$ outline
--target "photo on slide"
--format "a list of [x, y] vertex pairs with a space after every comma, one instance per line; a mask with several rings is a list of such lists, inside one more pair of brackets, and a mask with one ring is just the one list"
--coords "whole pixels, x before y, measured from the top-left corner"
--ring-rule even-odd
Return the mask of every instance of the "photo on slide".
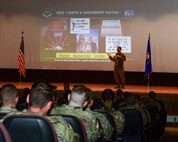
[[49, 21], [46, 25], [42, 27], [41, 31], [42, 41], [41, 43], [45, 49], [46, 50], [65, 50], [68, 40], [68, 35], [67, 24], [67, 20], [65, 19], [57, 19], [53, 20], [49, 20]]
[[94, 53], [98, 52], [98, 29], [90, 29], [90, 33], [88, 34], [77, 34], [76, 39], [76, 52], [81, 52]]

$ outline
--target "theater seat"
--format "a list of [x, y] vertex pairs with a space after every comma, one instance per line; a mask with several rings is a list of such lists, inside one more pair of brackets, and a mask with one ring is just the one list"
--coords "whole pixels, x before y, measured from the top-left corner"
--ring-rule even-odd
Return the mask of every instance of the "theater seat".
[[84, 126], [80, 119], [74, 116], [68, 115], [61, 115], [64, 119], [65, 121], [71, 125], [75, 132], [79, 134], [80, 138], [80, 142], [87, 142], [87, 134]]
[[10, 135], [13, 142], [57, 142], [57, 136], [53, 127], [49, 120], [44, 117], [35, 115], [13, 115], [6, 117], [3, 121], [3, 123]]
[[135, 109], [125, 109], [122, 111], [125, 118], [125, 125], [123, 133], [123, 138], [124, 142], [142, 142], [144, 141], [143, 138], [144, 135], [143, 122], [142, 116], [140, 111]]
[[0, 142], [11, 142], [11, 139], [8, 132], [2, 123], [0, 121]]

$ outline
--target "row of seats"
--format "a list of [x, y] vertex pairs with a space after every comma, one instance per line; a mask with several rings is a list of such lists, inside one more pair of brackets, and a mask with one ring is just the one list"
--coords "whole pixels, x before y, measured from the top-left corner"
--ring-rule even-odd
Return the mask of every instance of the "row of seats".
[[[58, 140], [54, 129], [52, 125], [49, 121], [48, 119], [39, 115], [10, 115], [4, 119], [2, 123], [0, 123], [1, 129], [0, 142], [11, 142], [9, 141], [16, 142], [58, 142]], [[68, 115], [62, 115], [63, 118], [73, 127], [74, 131], [80, 134], [80, 141], [83, 142], [87, 142], [87, 136], [86, 131], [81, 121], [77, 117]], [[5, 113], [1, 114], [4, 115]]]
[[[7, 134], [5, 134], [3, 135], [5, 136], [7, 135], [9, 140], [12, 139], [13, 142], [39, 142], [57, 142], [57, 138], [54, 131], [53, 127], [49, 121], [44, 117], [36, 115], [11, 115], [7, 117], [6, 117], [1, 124], [2, 125], [5, 130]], [[83, 124], [80, 119], [74, 116], [68, 115], [59, 115], [61, 116], [71, 125], [75, 132], [77, 132], [80, 136], [80, 141], [83, 142], [87, 142], [87, 136], [85, 128], [83, 125]], [[104, 140], [104, 138], [101, 138], [97, 141], [116, 141], [117, 137], [116, 130], [116, 126], [114, 122], [114, 120], [110, 114], [105, 112], [100, 112], [106, 116], [114, 128], [113, 131], [112, 139], [108, 139]], [[2, 118], [3, 116], [7, 114], [8, 113], [0, 113], [0, 117]], [[6, 139], [5, 139], [1, 141], [3, 142], [5, 140], [6, 142]], [[5, 125], [6, 128], [4, 128]], [[10, 138], [9, 136], [10, 134]]]
[[[159, 141], [160, 137], [164, 132], [165, 127], [164, 120], [161, 119], [163, 119], [163, 115], [160, 115], [158, 119], [156, 115], [158, 113], [156, 112], [155, 112], [153, 108], [149, 110], [149, 113], [151, 118], [151, 122], [146, 125], [143, 125], [143, 120], [142, 115], [140, 111], [136, 109], [131, 109], [127, 108], [129, 109], [124, 109], [122, 112], [125, 118], [125, 125], [123, 133], [123, 141], [126, 142], [155, 142]], [[152, 107], [154, 107], [153, 105]]]
[[[36, 115], [10, 115], [4, 119], [0, 125], [1, 131], [0, 141], [6, 141], [6, 142], [10, 141], [10, 139], [14, 142], [46, 142], [57, 142], [57, 137], [53, 128], [53, 127], [49, 121], [49, 120], [44, 117]], [[147, 134], [149, 133], [145, 133], [143, 126], [141, 113], [137, 110], [132, 109], [128, 109], [123, 111], [124, 116], [126, 121], [124, 131], [122, 136], [118, 136], [116, 130], [116, 126], [113, 118], [109, 113], [105, 112], [99, 112], [101, 113], [107, 118], [113, 127], [113, 131], [112, 138], [107, 140], [100, 139], [100, 141], [111, 141], [116, 142], [120, 141], [129, 142], [133, 142], [133, 140], [136, 142], [144, 142], [146, 137], [148, 142], [152, 142], [149, 139], [150, 135]], [[83, 142], [87, 142], [87, 136], [85, 128], [82, 123], [80, 119], [74, 116], [66, 115], [61, 115], [73, 128], [75, 132], [77, 132], [80, 136], [80, 141]], [[1, 111], [0, 116], [1, 118], [8, 113], [2, 113]]]

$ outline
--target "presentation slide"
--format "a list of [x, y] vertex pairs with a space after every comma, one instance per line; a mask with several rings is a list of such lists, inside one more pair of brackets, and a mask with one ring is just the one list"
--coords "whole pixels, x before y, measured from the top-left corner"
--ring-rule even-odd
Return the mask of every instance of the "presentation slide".
[[[122, 53], [131, 53], [131, 36], [126, 35], [122, 34], [122, 23], [121, 19], [125, 18], [134, 17], [134, 10], [130, 9], [125, 11], [125, 15], [121, 15], [118, 11], [89, 11], [83, 10], [77, 11], [65, 10], [67, 11], [55, 10], [47, 10], [43, 12], [43, 24], [41, 28], [40, 56], [40, 60], [42, 61], [79, 62], [83, 61], [84, 62], [111, 62], [108, 58], [107, 53], [111, 53], [116, 54], [116, 46], [122, 46]], [[111, 18], [105, 16], [109, 14]]]

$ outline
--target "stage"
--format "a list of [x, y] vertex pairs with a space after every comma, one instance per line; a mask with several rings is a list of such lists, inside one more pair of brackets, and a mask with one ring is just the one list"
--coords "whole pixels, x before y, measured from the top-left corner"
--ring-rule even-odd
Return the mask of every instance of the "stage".
[[[124, 90], [123, 88], [123, 92], [124, 91], [140, 93], [148, 93], [150, 91], [154, 91], [159, 94], [177, 94], [178, 96], [178, 87], [172, 86], [151, 86], [135, 85], [126, 85]], [[73, 86], [79, 84], [85, 85], [90, 88], [94, 91], [102, 91], [107, 88], [114, 90], [117, 90], [113, 87], [115, 87], [115, 84], [94, 84], [78, 83], [70, 83], [70, 88], [72, 89]], [[0, 82], [0, 86], [5, 85], [3, 84], [11, 83], [15, 85], [18, 89], [22, 89], [27, 87], [30, 88], [31, 88], [32, 82]], [[63, 83], [50, 83], [53, 85], [57, 86], [57, 90], [63, 90]]]

